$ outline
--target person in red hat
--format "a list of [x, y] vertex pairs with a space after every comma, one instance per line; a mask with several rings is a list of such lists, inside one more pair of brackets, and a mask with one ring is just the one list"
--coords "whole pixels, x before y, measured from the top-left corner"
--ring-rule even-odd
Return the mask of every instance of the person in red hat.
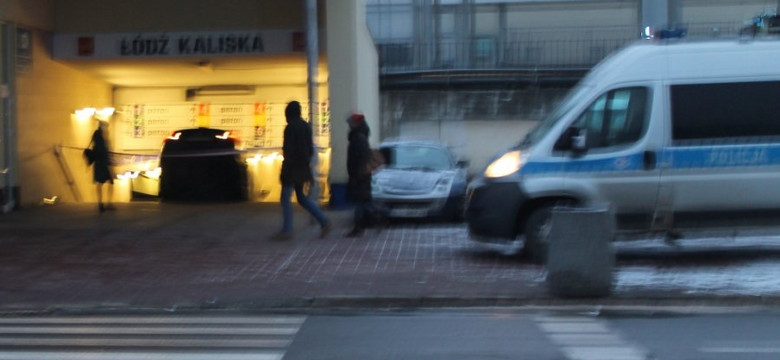
[[354, 216], [354, 222], [352, 230], [345, 235], [348, 237], [357, 237], [362, 235], [366, 227], [370, 225], [370, 220], [373, 215], [371, 181], [372, 183], [372, 170], [370, 164], [372, 153], [369, 143], [370, 130], [363, 114], [353, 113], [346, 119], [349, 126], [347, 160], [347, 170], [348, 174], [347, 195], [349, 200], [355, 203]]

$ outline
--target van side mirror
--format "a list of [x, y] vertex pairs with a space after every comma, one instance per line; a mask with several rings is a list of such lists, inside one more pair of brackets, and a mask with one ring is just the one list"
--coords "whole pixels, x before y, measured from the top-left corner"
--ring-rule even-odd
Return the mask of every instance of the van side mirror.
[[470, 163], [468, 160], [458, 160], [456, 166], [459, 168], [464, 168], [464, 169], [469, 167]]
[[554, 149], [560, 151], [571, 151], [576, 155], [581, 155], [587, 151], [587, 130], [574, 126], [573, 126], [566, 129], [562, 135], [555, 144]]
[[577, 129], [576, 133], [571, 136], [571, 148], [574, 152], [579, 154], [583, 153], [587, 151], [587, 129]]

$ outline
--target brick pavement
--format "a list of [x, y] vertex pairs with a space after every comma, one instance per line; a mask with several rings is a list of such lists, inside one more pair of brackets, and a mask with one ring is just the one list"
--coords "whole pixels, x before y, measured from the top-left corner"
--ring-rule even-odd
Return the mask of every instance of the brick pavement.
[[[174, 204], [150, 202], [120, 204], [118, 211], [99, 214], [93, 204], [64, 204], [32, 208], [0, 215], [0, 310], [107, 309], [139, 310], [225, 308], [278, 308], [308, 306], [464, 306], [583, 303], [552, 299], [546, 290], [543, 267], [521, 261], [518, 257], [476, 247], [468, 242], [465, 225], [430, 222], [396, 223], [381, 232], [371, 231], [361, 238], [343, 238], [349, 227], [349, 211], [328, 211], [335, 224], [335, 230], [325, 239], [318, 239], [319, 228], [296, 206], [295, 238], [285, 241], [271, 240], [270, 235], [279, 228], [280, 219], [278, 204], [258, 203], [210, 204]], [[682, 299], [678, 290], [659, 294], [643, 293], [641, 298], [652, 302], [661, 299]], [[612, 298], [593, 301], [618, 303], [623, 300], [631, 300], [634, 295], [617, 293]]]
[[542, 267], [520, 263], [517, 258], [473, 249], [467, 240], [465, 225], [436, 223], [395, 224], [380, 232], [370, 231], [362, 238], [344, 238], [343, 234], [349, 229], [350, 211], [328, 211], [336, 224], [334, 231], [325, 239], [318, 239], [318, 229], [299, 208], [296, 214], [296, 237], [287, 241], [270, 240], [269, 235], [279, 228], [280, 216], [277, 204], [249, 203], [199, 205], [140, 202], [120, 205], [118, 211], [99, 214], [93, 204], [65, 204], [23, 210], [0, 215], [0, 308], [126, 307], [135, 308], [262, 306], [288, 306], [352, 302], [368, 304], [380, 300], [387, 304], [414, 301], [435, 303], [439, 301], [497, 301], [519, 297], [532, 298], [545, 296]]

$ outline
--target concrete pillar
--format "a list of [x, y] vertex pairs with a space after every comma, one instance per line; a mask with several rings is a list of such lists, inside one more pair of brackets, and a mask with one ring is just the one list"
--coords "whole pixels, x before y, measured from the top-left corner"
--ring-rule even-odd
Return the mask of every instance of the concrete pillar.
[[667, 29], [683, 27], [682, 20], [682, 0], [641, 0], [641, 5], [639, 9], [640, 13], [640, 33], [648, 27], [655, 29]]
[[[307, 85], [309, 112], [308, 117], [311, 126], [316, 130], [312, 132], [312, 142], [318, 147], [318, 134], [317, 132], [321, 125], [320, 120], [318, 115], [319, 111], [317, 94], [318, 90], [317, 77], [317, 72], [319, 56], [318, 37], [317, 8], [317, 0], [304, 0], [304, 7], [306, 11], [306, 44], [307, 66]], [[309, 193], [309, 197], [318, 202], [321, 191], [319, 181], [312, 181]], [[315, 179], [320, 179], [318, 156], [313, 156], [311, 160], [311, 166]]]
[[345, 187], [348, 178], [346, 168], [347, 141], [348, 127], [345, 120], [350, 113], [358, 111], [363, 113], [371, 130], [370, 142], [371, 146], [377, 146], [380, 138], [379, 105], [379, 76], [377, 52], [365, 21], [365, 4], [363, 0], [326, 1], [327, 54], [329, 77], [329, 95], [331, 135], [331, 162], [329, 180], [331, 191], [331, 207], [339, 207], [345, 205]]
[[16, 47], [16, 28], [12, 23], [0, 24], [0, 125], [2, 134], [0, 140], [0, 179], [2, 205], [1, 209], [3, 213], [10, 211], [18, 206], [18, 193], [16, 157], [16, 135], [15, 89], [16, 77], [14, 56]]
[[552, 213], [551, 231], [549, 237], [550, 241], [547, 257], [547, 282], [550, 290], [553, 295], [564, 297], [595, 297], [606, 296], [610, 294], [613, 286], [613, 271], [615, 259], [612, 243], [614, 239], [614, 223], [612, 215], [607, 207], [602, 208], [574, 208], [554, 209]]

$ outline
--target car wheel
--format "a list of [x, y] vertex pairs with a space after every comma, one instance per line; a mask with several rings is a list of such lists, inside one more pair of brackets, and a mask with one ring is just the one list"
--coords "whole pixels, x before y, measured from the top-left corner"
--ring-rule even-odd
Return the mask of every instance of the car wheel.
[[540, 264], [544, 264], [547, 259], [547, 254], [549, 246], [552, 218], [552, 210], [553, 206], [549, 205], [545, 205], [534, 210], [527, 219], [524, 228], [525, 240], [523, 254], [530, 259], [533, 263]]

